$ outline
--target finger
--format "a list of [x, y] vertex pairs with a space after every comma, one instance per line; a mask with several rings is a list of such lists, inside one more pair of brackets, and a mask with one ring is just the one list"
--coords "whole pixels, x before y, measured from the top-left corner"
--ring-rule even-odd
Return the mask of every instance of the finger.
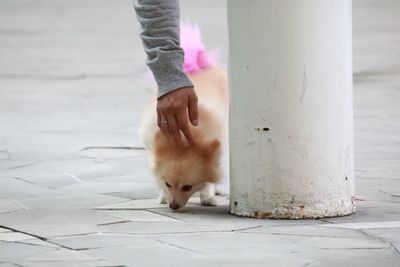
[[160, 129], [161, 131], [167, 139], [169, 141], [170, 141], [169, 130], [168, 121], [165, 117], [160, 114]]
[[174, 115], [171, 115], [167, 117], [168, 123], [168, 129], [169, 135], [173, 142], [177, 144], [182, 144], [182, 141], [176, 118]]
[[157, 107], [156, 111], [157, 109], [157, 125], [161, 130], [161, 115]]
[[177, 115], [177, 121], [179, 129], [181, 130], [187, 139], [190, 143], [194, 143], [194, 140], [190, 130], [188, 122], [187, 115], [186, 111], [185, 111], [178, 114]]
[[195, 93], [190, 95], [189, 96], [188, 104], [189, 118], [190, 122], [195, 126], [196, 126], [199, 124], [198, 117], [198, 100], [196, 95]]

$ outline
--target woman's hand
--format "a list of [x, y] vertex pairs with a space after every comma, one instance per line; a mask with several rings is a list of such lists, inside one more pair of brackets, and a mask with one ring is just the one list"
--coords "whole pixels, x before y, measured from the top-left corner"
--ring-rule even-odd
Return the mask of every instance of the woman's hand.
[[169, 141], [178, 144], [183, 144], [181, 137], [180, 130], [182, 132], [190, 143], [194, 143], [190, 130], [188, 120], [193, 126], [198, 126], [198, 110], [197, 103], [198, 101], [197, 96], [193, 87], [185, 87], [173, 91], [159, 98], [157, 102], [157, 122], [158, 126]]

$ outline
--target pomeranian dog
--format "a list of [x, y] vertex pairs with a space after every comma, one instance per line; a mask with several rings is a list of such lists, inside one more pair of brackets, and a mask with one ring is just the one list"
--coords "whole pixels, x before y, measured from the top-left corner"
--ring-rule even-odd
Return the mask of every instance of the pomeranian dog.
[[185, 50], [184, 69], [194, 85], [198, 100], [199, 126], [193, 126], [189, 123], [191, 132], [195, 142], [191, 146], [182, 133], [181, 134], [184, 145], [180, 146], [169, 142], [157, 126], [156, 101], [156, 90], [153, 90], [153, 94], [145, 110], [141, 130], [141, 135], [146, 148], [149, 152], [152, 171], [158, 182], [160, 190], [159, 203], [168, 203], [171, 209], [177, 210], [183, 207], [194, 193], [199, 192], [201, 204], [207, 206], [213, 206], [217, 205], [215, 195], [216, 191], [215, 186], [222, 176], [221, 161], [222, 148], [227, 139], [228, 121], [228, 89], [226, 72], [217, 66], [212, 53], [207, 53], [202, 42], [199, 30], [197, 25], [184, 24], [181, 28], [181, 47]]

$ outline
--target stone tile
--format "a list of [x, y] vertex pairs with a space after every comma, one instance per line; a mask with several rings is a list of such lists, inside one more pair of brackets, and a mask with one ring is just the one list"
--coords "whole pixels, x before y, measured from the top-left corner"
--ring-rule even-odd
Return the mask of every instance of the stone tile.
[[149, 234], [153, 235], [158, 234], [166, 234], [189, 233], [214, 232], [227, 232], [243, 230], [253, 227], [261, 226], [262, 222], [254, 220], [232, 220], [228, 221], [220, 220], [215, 220], [209, 222], [205, 221], [191, 222], [187, 222], [183, 223], [179, 222], [128, 222], [105, 225], [100, 225], [99, 229], [101, 233], [118, 234]]
[[[135, 137], [134, 132], [124, 134], [106, 131], [91, 132], [83, 132], [79, 130], [75, 131], [60, 132], [45, 131], [38, 130], [30, 133], [16, 132], [9, 136], [7, 136], [9, 145], [12, 150], [12, 161], [0, 161], [0, 168], [12, 168], [19, 169], [25, 166], [36, 164], [43, 161], [53, 161], [54, 159], [69, 160], [73, 159], [78, 161], [89, 162], [94, 159], [83, 158], [79, 156], [79, 151], [85, 147], [96, 146], [104, 146], [105, 144], [109, 146], [140, 146], [141, 142]], [[28, 157], [34, 152], [36, 157]], [[33, 139], [36, 143], [29, 143]], [[23, 113], [15, 116], [23, 116]], [[82, 176], [87, 173], [81, 173]], [[45, 92], [47, 95], [49, 92]]]
[[99, 214], [89, 209], [93, 206], [100, 205], [106, 203], [120, 202], [123, 199], [114, 197], [91, 194], [77, 194], [73, 195], [47, 196], [27, 199], [23, 199], [23, 205], [27, 207], [28, 211], [21, 211], [5, 214], [0, 214], [0, 221], [2, 225], [9, 226], [22, 231], [44, 237], [65, 235], [95, 233], [98, 231], [97, 224], [102, 224], [125, 221], [122, 219], [104, 214]]
[[314, 248], [325, 249], [378, 249], [385, 248], [389, 249], [388, 245], [378, 240], [369, 239], [361, 238], [346, 238], [324, 237], [310, 237], [300, 241], [296, 245]]
[[[196, 252], [201, 255], [206, 259], [215, 257], [221, 259], [222, 255], [227, 259], [241, 262], [244, 258], [250, 264], [264, 260], [264, 264], [276, 256], [286, 255], [289, 263], [294, 258], [307, 259], [311, 262], [324, 262], [325, 260], [346, 259], [355, 259], [371, 257], [375, 260], [392, 258], [396, 257], [390, 249], [382, 245], [379, 241], [367, 239], [349, 238], [321, 237], [294, 236], [282, 235], [269, 235], [254, 233], [233, 232], [235, 233], [204, 233], [154, 236], [154, 238], [172, 246], [180, 247], [192, 251]], [[281, 264], [286, 264], [286, 260], [282, 259]], [[258, 259], [254, 262], [252, 259]]]
[[9, 263], [0, 263], [0, 267], [19, 267], [17, 264]]
[[375, 201], [394, 202], [400, 202], [400, 179], [380, 179], [366, 178], [362, 179], [356, 179], [357, 187], [356, 194], [357, 198], [365, 200]]
[[168, 235], [156, 236], [155, 239], [160, 240], [167, 245], [179, 247], [192, 252], [193, 258], [191, 261], [195, 266], [200, 266], [200, 264], [224, 266], [232, 265], [232, 261], [239, 266], [247, 264], [258, 266], [265, 266], [266, 262], [275, 266], [298, 266], [312, 261], [312, 257], [308, 257], [299, 253], [296, 244], [305, 237], [293, 236], [271, 236], [247, 233], [230, 233], [206, 233], [190, 234]]
[[[372, 161], [368, 160], [369, 161], [361, 161], [357, 166], [360, 166], [360, 169], [356, 169], [355, 173], [357, 177], [361, 178], [384, 179], [390, 179], [399, 180], [400, 178], [400, 169], [395, 165], [400, 164], [400, 161], [392, 161], [392, 163], [391, 164], [387, 163], [381, 164], [383, 163], [377, 163], [376, 161]], [[390, 160], [386, 160], [389, 161], [390, 163]], [[379, 164], [378, 166], [376, 165]]]
[[66, 249], [58, 249], [49, 252], [45, 252], [45, 253], [32, 256], [26, 259], [29, 261], [44, 262], [70, 261], [93, 261], [98, 260], [98, 259], [92, 256], [91, 256], [79, 251], [70, 250]]
[[351, 229], [330, 228], [324, 227], [323, 228], [324, 224], [320, 224], [316, 225], [296, 225], [274, 226], [265, 226], [253, 229], [243, 231], [243, 232], [250, 233], [268, 234], [275, 235], [283, 235], [306, 236], [313, 237], [311, 236], [324, 237], [335, 237], [339, 239], [342, 238], [368, 238], [363, 234], [358, 232]]
[[138, 169], [132, 168], [131, 172], [123, 171], [116, 171], [110, 172], [85, 175], [80, 177], [83, 181], [90, 181], [113, 182], [124, 182], [129, 183], [133, 182], [138, 183], [152, 183], [154, 188], [158, 188], [156, 182], [149, 170], [144, 168], [142, 169]]
[[356, 211], [354, 215], [349, 216], [333, 218], [327, 218], [323, 220], [334, 224], [339, 223], [347, 223], [370, 222], [377, 221], [375, 222], [384, 221], [395, 221], [400, 220], [400, 215], [398, 211], [399, 203], [372, 201], [356, 201]]
[[[135, 210], [148, 209], [163, 208], [167, 207], [167, 204], [162, 204], [158, 203], [157, 199], [139, 199], [137, 200], [132, 200], [119, 203], [118, 203], [96, 207], [93, 209], [110, 210], [127, 210], [131, 209]], [[196, 197], [192, 197], [189, 201], [185, 207], [187, 208], [200, 205], [200, 199]], [[225, 197], [217, 197], [217, 203], [222, 206], [227, 204], [230, 201]]]
[[363, 191], [359, 193], [356, 194], [356, 207], [358, 203], [359, 205], [357, 206], [360, 206], [359, 202], [362, 201], [361, 207], [368, 206], [377, 206], [386, 205], [386, 203], [393, 204], [398, 203], [400, 203], [400, 198], [398, 198], [394, 197], [387, 193], [386, 193], [379, 189], [368, 191], [363, 189]]
[[123, 247], [127, 246], [134, 247], [132, 246], [143, 247], [150, 247], [159, 245], [159, 242], [153, 239], [149, 238], [145, 236], [137, 236], [125, 234], [117, 235], [119, 234], [92, 234], [90, 235], [80, 235], [64, 237], [52, 238], [49, 240], [53, 243], [73, 249], [78, 250], [96, 249], [112, 247]]
[[398, 251], [400, 251], [400, 242], [392, 244], [397, 250]]
[[0, 226], [0, 233], [3, 233], [10, 232], [10, 230], [5, 228], [1, 228]]
[[114, 168], [112, 171], [99, 173], [91, 173], [80, 175], [81, 180], [92, 181], [117, 182], [132, 182], [149, 183], [153, 183], [156, 187], [156, 181], [152, 174], [148, 161], [147, 155], [145, 156], [141, 156], [124, 158], [120, 158], [107, 160]]
[[343, 223], [327, 224], [321, 226], [323, 227], [344, 228], [353, 229], [375, 229], [396, 228], [400, 228], [400, 221], [378, 221], [376, 222], [370, 222], [350, 223]]
[[[185, 233], [177, 235], [162, 235], [153, 237], [156, 239], [189, 249], [206, 253], [207, 252], [222, 253], [222, 252], [235, 254], [239, 252], [253, 254], [262, 253], [263, 251], [276, 252], [286, 251], [289, 255], [291, 251], [298, 251], [307, 254], [308, 252], [323, 249], [373, 249], [373, 248], [390, 250], [388, 246], [378, 240], [365, 238], [357, 238], [314, 236], [284, 235], [268, 235], [264, 234], [240, 232], [226, 233], [219, 232], [217, 233], [199, 233], [197, 234]], [[225, 242], [218, 242], [217, 240], [222, 240]], [[211, 240], [217, 241], [213, 242]]]
[[0, 213], [6, 213], [18, 211], [22, 210], [26, 210], [25, 209], [18, 201], [9, 199], [0, 199]]
[[[371, 249], [349, 250], [330, 251], [314, 249], [310, 249], [305, 251], [300, 247], [288, 247], [283, 245], [278, 241], [266, 245], [268, 239], [261, 240], [263, 242], [256, 241], [246, 242], [237, 241], [235, 242], [220, 242], [216, 241], [210, 242], [207, 238], [203, 236], [203, 240], [207, 241], [204, 247], [206, 252], [195, 250], [191, 247], [185, 247], [180, 244], [173, 241], [163, 241], [164, 247], [151, 247], [152, 254], [142, 248], [130, 247], [121, 247], [119, 252], [117, 248], [110, 248], [90, 250], [86, 252], [95, 255], [103, 255], [114, 259], [118, 258], [122, 264], [130, 266], [136, 264], [140, 266], [159, 266], [160, 262], [165, 262], [165, 255], [169, 255], [169, 263], [172, 265], [183, 266], [189, 261], [191, 266], [232, 266], [232, 262], [239, 266], [265, 266], [266, 262], [272, 266], [300, 266], [317, 261], [321, 262], [338, 259], [351, 259], [350, 255], [355, 255], [352, 259], [362, 259], [369, 255], [369, 259], [373, 258], [373, 262], [388, 261], [395, 259], [389, 250], [374, 250], [374, 255], [371, 257]], [[189, 238], [191, 244], [197, 244], [193, 240]], [[212, 240], [226, 240], [226, 237]], [[163, 236], [166, 237], [173, 237], [173, 235]], [[190, 235], [198, 237], [201, 235]], [[120, 257], [115, 256], [120, 253]]]
[[66, 173], [62, 174], [58, 174], [43, 172], [31, 172], [18, 170], [14, 170], [9, 172], [11, 176], [18, 179], [35, 185], [52, 189], [57, 189], [63, 187], [80, 182], [80, 179], [72, 174], [68, 174]]
[[95, 213], [103, 214], [107, 214], [107, 215], [131, 221], [152, 222], [179, 222], [181, 221], [167, 216], [157, 214], [150, 211], [142, 210], [99, 210], [99, 211]]
[[80, 175], [79, 178], [84, 181], [92, 181], [113, 182], [125, 182], [129, 183], [133, 182], [138, 183], [152, 183], [156, 188], [156, 181], [152, 175], [150, 170], [142, 166], [137, 168], [132, 165], [130, 169], [119, 168], [115, 168], [114, 170], [106, 172], [96, 172]]
[[54, 250], [54, 248], [38, 246], [35, 245], [25, 244], [14, 242], [6, 242], [0, 241], [0, 262], [8, 262], [19, 263], [23, 262], [26, 258], [42, 253], [43, 253]]
[[400, 201], [400, 182], [399, 185], [397, 187], [393, 187], [380, 189], [381, 192], [387, 194], [391, 195], [391, 197], [397, 198], [397, 201]]
[[[120, 263], [128, 265], [151, 266], [156, 266], [165, 261], [165, 255], [168, 255], [168, 264], [180, 266], [190, 262], [190, 265], [197, 266], [206, 264], [211, 266], [218, 265], [227, 266], [228, 262], [231, 266], [233, 261], [239, 265], [243, 263], [258, 265], [267, 261], [274, 263], [284, 260], [284, 255], [286, 255], [286, 261], [282, 261], [289, 266], [299, 266], [294, 263], [307, 263], [309, 260], [297, 255], [287, 255], [282, 253], [283, 249], [292, 246], [291, 243], [299, 238], [289, 237], [285, 242], [275, 245], [277, 238], [269, 242], [268, 239], [263, 239], [263, 242], [249, 242], [249, 240], [255, 240], [254, 236], [247, 238], [232, 233], [204, 234], [174, 235], [153, 236], [153, 240], [160, 240], [155, 244], [144, 246], [127, 246], [115, 248], [90, 249], [86, 252], [95, 255], [109, 256], [112, 260], [117, 258], [116, 253], [120, 255], [118, 258]], [[173, 238], [179, 238], [179, 240], [187, 240], [180, 243]], [[244, 240], [243, 244], [240, 240]]]
[[13, 178], [5, 177], [0, 178], [0, 198], [9, 199], [20, 199], [34, 196], [39, 195], [44, 195], [53, 193], [51, 189], [45, 188], [35, 185], [22, 181]]
[[109, 193], [122, 192], [134, 190], [144, 190], [155, 187], [153, 183], [138, 183], [130, 182], [132, 183], [112, 182], [106, 182], [96, 181], [94, 182], [86, 182], [78, 183], [61, 188], [57, 191], [63, 194], [74, 193], [101, 193], [99, 194]]
[[[234, 261], [234, 264], [238, 266], [279, 266], [283, 267], [286, 266], [290, 267], [301, 266], [306, 266], [313, 259], [303, 257], [299, 255], [288, 255], [284, 253], [264, 251], [265, 252], [257, 254], [253, 253], [243, 253], [239, 256], [231, 254], [225, 254], [221, 253], [217, 254], [208, 254], [204, 256], [199, 255], [191, 257], [192, 266], [223, 266], [227, 267], [232, 266], [232, 262]], [[227, 259], [228, 256], [231, 259]]]
[[17, 241], [18, 243], [31, 245], [42, 246], [46, 247], [59, 248], [59, 246], [46, 241], [40, 240], [42, 239], [35, 238], [33, 239], [23, 240]]
[[361, 230], [365, 233], [366, 233], [371, 236], [387, 241], [393, 244], [400, 244], [400, 228], [378, 229], [365, 229], [365, 228]]
[[0, 151], [0, 161], [3, 160], [9, 160], [10, 159], [9, 154], [5, 151]]
[[[99, 194], [89, 193], [81, 193], [78, 192], [74, 193], [70, 193], [62, 194], [58, 193], [50, 195], [38, 196], [24, 199], [20, 200], [21, 204], [25, 206], [29, 210], [35, 209], [39, 210], [42, 209], [59, 211], [60, 210], [68, 210], [85, 209], [90, 208], [97, 205], [102, 205], [107, 204], [118, 203], [125, 200], [125, 199], [118, 197], [108, 196]], [[45, 207], [42, 203], [46, 203]]]
[[127, 266], [157, 266], [164, 265], [168, 260], [168, 265], [175, 266], [185, 266], [189, 261], [191, 266], [194, 265], [193, 258], [193, 253], [177, 247], [165, 245], [159, 242], [146, 246], [136, 245], [132, 246], [114, 247], [103, 248], [86, 250], [85, 253], [92, 255], [95, 257], [104, 257], [109, 259], [110, 261], [117, 262], [122, 265]]
[[25, 240], [34, 239], [32, 236], [17, 232], [13, 232], [12, 231], [8, 232], [0, 233], [0, 241], [3, 241], [12, 242]]
[[29, 158], [24, 159], [18, 158], [14, 158], [14, 155], [12, 160], [6, 160], [0, 161], [0, 171], [2, 172], [6, 170], [14, 170], [20, 168], [20, 167], [30, 165], [35, 164], [40, 161], [35, 159]]
[[118, 197], [129, 199], [156, 199], [159, 195], [159, 189], [158, 189], [155, 184], [154, 187], [143, 189], [139, 189], [135, 188], [134, 190], [131, 190], [123, 192], [119, 192], [105, 193], [105, 195], [113, 196]]
[[369, 266], [367, 267], [382, 266], [396, 266], [400, 263], [399, 259], [394, 258], [382, 257], [374, 257], [370, 255], [369, 255], [365, 251], [365, 256], [350, 258], [352, 259], [339, 259], [341, 258], [333, 259], [325, 259], [316, 261], [306, 266], [325, 266], [329, 267], [340, 266], [345, 266], [364, 267]]
[[11, 226], [15, 229], [43, 237], [61, 236], [83, 234], [98, 233], [98, 224], [107, 224], [125, 221], [126, 220], [103, 214], [98, 214], [90, 210], [61, 210], [61, 211], [41, 209], [37, 210], [18, 212], [2, 215], [0, 217], [1, 225]]
[[37, 262], [33, 262], [29, 261], [30, 262], [25, 262], [26, 266], [33, 267], [55, 267], [53, 266], [62, 267], [123, 267], [122, 265], [116, 264], [116, 263], [104, 260], [86, 261], [70, 261], [66, 260], [68, 261], [61, 261], [51, 262], [53, 261], [45, 262], [41, 261]]
[[79, 155], [85, 157], [99, 159], [109, 159], [122, 158], [140, 156], [144, 154], [144, 148], [126, 148], [120, 147], [122, 148], [106, 147], [90, 147], [92, 148], [85, 149], [80, 152]]
[[29, 172], [43, 172], [44, 169], [47, 173], [64, 174], [72, 174], [78, 176], [95, 171], [99, 172], [100, 171], [108, 171], [114, 168], [108, 164], [100, 163], [96, 163], [89, 159], [67, 159], [65, 160], [61, 160], [45, 161], [19, 168], [21, 170]]
[[138, 200], [131, 200], [118, 203], [111, 204], [94, 207], [93, 209], [102, 210], [142, 210], [144, 209], [163, 208], [167, 207], [167, 204], [161, 204], [157, 202], [157, 199], [140, 199]]
[[307, 238], [308, 237], [296, 236], [283, 236], [265, 235], [253, 233], [231, 232], [216, 232], [218, 231], [210, 233], [188, 233], [161, 235], [151, 236], [156, 240], [160, 240], [166, 244], [170, 244], [200, 253], [207, 254], [219, 254], [226, 253], [232, 255], [239, 253], [253, 255], [260, 254], [261, 256], [264, 252], [275, 253], [279, 253], [282, 251], [289, 251], [293, 248], [295, 248], [297, 243]]

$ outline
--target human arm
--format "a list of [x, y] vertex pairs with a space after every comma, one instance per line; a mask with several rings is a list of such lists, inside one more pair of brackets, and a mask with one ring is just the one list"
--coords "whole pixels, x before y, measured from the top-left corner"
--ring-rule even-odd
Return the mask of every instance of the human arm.
[[151, 70], [154, 76], [158, 86], [158, 101], [157, 105], [158, 125], [166, 136], [177, 143], [181, 142], [180, 134], [179, 130], [181, 130], [189, 141], [193, 143], [188, 124], [188, 118], [193, 125], [198, 125], [197, 104], [197, 97], [192, 83], [183, 70], [184, 51], [180, 46], [179, 33], [180, 13], [178, 0], [133, 0], [134, 5], [138, 20], [142, 28], [141, 36], [143, 43], [144, 49], [147, 55], [147, 64]]

